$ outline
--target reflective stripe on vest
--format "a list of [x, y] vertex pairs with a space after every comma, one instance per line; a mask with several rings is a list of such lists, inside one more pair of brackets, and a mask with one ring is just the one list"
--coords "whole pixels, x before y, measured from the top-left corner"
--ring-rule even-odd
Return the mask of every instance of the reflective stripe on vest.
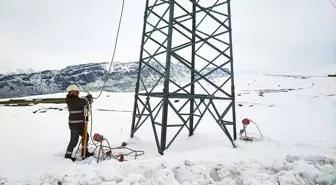
[[76, 110], [74, 111], [67, 111], [71, 114], [75, 114], [82, 113], [85, 111], [81, 110]]
[[69, 123], [84, 123], [86, 121], [84, 120], [69, 120]]

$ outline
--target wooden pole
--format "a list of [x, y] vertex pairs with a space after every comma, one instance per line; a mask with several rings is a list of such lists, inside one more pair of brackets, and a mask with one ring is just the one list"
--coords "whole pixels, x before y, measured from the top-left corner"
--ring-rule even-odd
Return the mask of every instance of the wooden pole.
[[86, 156], [87, 140], [88, 139], [87, 136], [88, 120], [89, 122], [88, 117], [88, 107], [85, 107], [85, 121], [84, 128], [84, 132], [82, 136], [82, 144], [83, 148], [82, 153], [82, 158], [84, 159]]

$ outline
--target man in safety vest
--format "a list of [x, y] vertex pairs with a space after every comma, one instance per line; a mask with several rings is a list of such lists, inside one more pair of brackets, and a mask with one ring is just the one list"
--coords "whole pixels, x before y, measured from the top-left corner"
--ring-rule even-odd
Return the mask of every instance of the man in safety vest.
[[[70, 139], [65, 156], [66, 159], [71, 159], [73, 162], [77, 159], [72, 157], [72, 153], [78, 142], [80, 135], [83, 139], [84, 134], [85, 120], [85, 107], [89, 105], [89, 102], [93, 101], [92, 100], [92, 95], [88, 94], [85, 98], [80, 98], [79, 95], [79, 90], [78, 86], [74, 85], [70, 85], [67, 89], [68, 95], [67, 93], [66, 99], [65, 101], [68, 107], [69, 115], [69, 122], [68, 120], [69, 128], [71, 133], [70, 135]], [[93, 153], [89, 153], [87, 147], [86, 150], [86, 157], [89, 157], [93, 155]], [[89, 134], [87, 133], [86, 145], [87, 146], [88, 146]], [[83, 147], [82, 152], [84, 152], [84, 148]]]

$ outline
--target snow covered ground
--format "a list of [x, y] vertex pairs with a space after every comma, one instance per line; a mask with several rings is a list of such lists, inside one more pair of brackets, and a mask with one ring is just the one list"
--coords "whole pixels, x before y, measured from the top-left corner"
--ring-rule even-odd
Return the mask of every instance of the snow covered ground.
[[[237, 140], [238, 149], [233, 147], [215, 122], [207, 121], [202, 122], [195, 132], [195, 136], [189, 137], [185, 132], [180, 134], [178, 138], [162, 157], [157, 152], [150, 124], [142, 127], [135, 135], [136, 137], [129, 139], [133, 101], [133, 93], [104, 93], [101, 98], [95, 101], [93, 106], [93, 133], [102, 133], [110, 142], [112, 146], [119, 146], [123, 141], [127, 141], [129, 147], [139, 150], [144, 150], [145, 154], [137, 159], [127, 158], [129, 161], [121, 163], [114, 160], [106, 160], [97, 164], [94, 158], [74, 163], [63, 158], [69, 138], [69, 133], [67, 121], [68, 114], [65, 105], [38, 105], [27, 107], [0, 107], [0, 112], [3, 120], [0, 124], [0, 184], [87, 184], [91, 185], [134, 184], [181, 184], [185, 185], [192, 184], [267, 184], [271, 185], [300, 184], [336, 184], [336, 78], [315, 77], [309, 78], [300, 78], [251, 74], [238, 74], [236, 78], [237, 110], [238, 130], [242, 127], [240, 120], [247, 117], [257, 123], [263, 134], [263, 139], [257, 142], [249, 143]], [[248, 135], [258, 137], [258, 130], [251, 125], [248, 129]], [[64, 97], [65, 93], [50, 95], [36, 97]], [[40, 112], [32, 113], [40, 109], [46, 109], [45, 113]], [[60, 110], [47, 109], [52, 107]]]

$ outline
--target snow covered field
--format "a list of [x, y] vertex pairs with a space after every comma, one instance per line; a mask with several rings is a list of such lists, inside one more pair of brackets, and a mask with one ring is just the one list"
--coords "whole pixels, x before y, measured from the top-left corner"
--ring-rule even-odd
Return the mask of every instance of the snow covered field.
[[[70, 134], [67, 123], [68, 114], [65, 105], [48, 105], [44, 104], [27, 107], [0, 107], [2, 121], [0, 125], [0, 184], [87, 184], [91, 185], [134, 184], [181, 184], [185, 185], [192, 184], [254, 184], [284, 185], [289, 184], [336, 184], [336, 78], [315, 77], [309, 78], [300, 78], [251, 74], [237, 74], [236, 81], [238, 130], [242, 128], [241, 120], [246, 117], [256, 122], [263, 133], [263, 139], [257, 142], [249, 143], [237, 140], [238, 148], [234, 148], [215, 122], [202, 121], [194, 136], [190, 137], [185, 133], [181, 133], [178, 138], [162, 157], [157, 152], [151, 125], [142, 126], [133, 139], [129, 139], [133, 102], [133, 93], [104, 93], [101, 98], [95, 101], [93, 105], [93, 133], [100, 133], [106, 137], [113, 146], [119, 146], [124, 140], [128, 142], [130, 148], [144, 150], [145, 154], [137, 159], [121, 163], [114, 160], [103, 161], [97, 164], [94, 158], [74, 163], [63, 158], [69, 140]], [[257, 129], [250, 125], [247, 133], [252, 136], [259, 137]], [[39, 97], [64, 97], [66, 93], [38, 96]], [[33, 112], [40, 109], [46, 109], [45, 113]], [[51, 107], [61, 110], [46, 110]]]

